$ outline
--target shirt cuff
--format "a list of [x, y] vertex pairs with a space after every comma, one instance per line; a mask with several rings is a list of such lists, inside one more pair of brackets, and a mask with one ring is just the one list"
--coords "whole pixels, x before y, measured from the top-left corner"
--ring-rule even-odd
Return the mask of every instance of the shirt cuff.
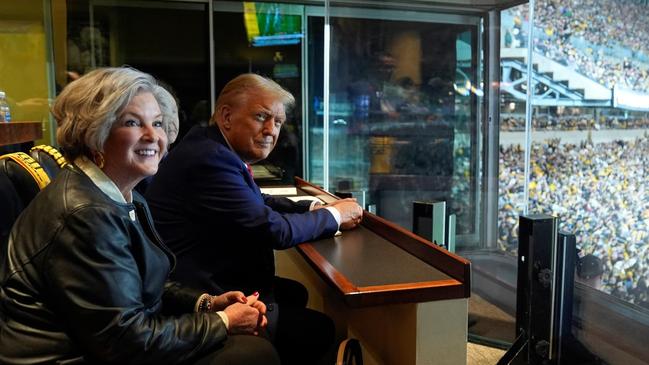
[[229, 330], [229, 319], [227, 315], [224, 311], [217, 311], [216, 314], [220, 316], [226, 328], [226, 330]]
[[309, 211], [310, 211], [314, 210], [316, 206], [321, 205], [323, 204], [318, 201], [314, 200], [315, 201], [312, 201], [309, 207]]
[[324, 209], [328, 210], [333, 216], [336, 221], [339, 230], [340, 226], [341, 220], [342, 219], [341, 216], [340, 212], [335, 208], [333, 207], [325, 207]]

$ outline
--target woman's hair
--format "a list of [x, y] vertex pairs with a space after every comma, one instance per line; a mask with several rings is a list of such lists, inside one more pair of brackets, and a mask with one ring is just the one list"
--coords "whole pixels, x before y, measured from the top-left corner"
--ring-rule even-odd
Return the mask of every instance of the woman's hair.
[[52, 113], [58, 125], [57, 134], [57, 141], [65, 157], [72, 160], [83, 154], [89, 155], [94, 151], [103, 151], [103, 146], [108, 137], [113, 126], [124, 109], [137, 94], [144, 92], [151, 92], [157, 101], [162, 113], [163, 123], [163, 128], [168, 137], [169, 144], [174, 141], [178, 133], [178, 114], [177, 105], [173, 96], [166, 90], [150, 75], [128, 67], [96, 69], [67, 85], [56, 99], [52, 108]]
[[[261, 91], [266, 92], [279, 99], [286, 108], [293, 106], [295, 102], [294, 96], [288, 91], [271, 79], [252, 73], [248, 73], [237, 76], [226, 84], [221, 91], [216, 101], [215, 110], [218, 111], [222, 105], [237, 103], [243, 101], [248, 96], [250, 92], [254, 92]], [[209, 124], [216, 124], [216, 112], [211, 119]]]

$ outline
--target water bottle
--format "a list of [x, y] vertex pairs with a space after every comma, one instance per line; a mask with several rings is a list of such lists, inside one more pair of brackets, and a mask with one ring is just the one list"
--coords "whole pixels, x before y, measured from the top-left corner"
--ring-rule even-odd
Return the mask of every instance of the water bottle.
[[6, 100], [6, 95], [4, 91], [0, 91], [0, 122], [10, 122], [11, 120], [11, 114], [9, 106]]

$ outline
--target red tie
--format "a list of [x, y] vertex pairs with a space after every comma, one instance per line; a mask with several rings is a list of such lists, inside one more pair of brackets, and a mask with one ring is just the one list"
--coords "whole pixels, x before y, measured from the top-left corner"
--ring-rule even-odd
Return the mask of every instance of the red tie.
[[252, 171], [251, 165], [247, 164], [248, 163], [244, 163], [250, 175], [250, 176], [254, 178], [253, 169]]

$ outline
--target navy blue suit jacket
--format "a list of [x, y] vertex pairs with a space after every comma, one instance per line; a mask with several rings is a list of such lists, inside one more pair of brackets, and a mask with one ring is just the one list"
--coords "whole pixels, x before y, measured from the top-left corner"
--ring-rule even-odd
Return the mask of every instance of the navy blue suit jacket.
[[146, 193], [146, 197], [153, 215], [156, 227], [165, 242], [177, 256], [177, 265], [173, 275], [175, 279], [195, 288], [210, 291], [221, 289], [226, 290], [269, 290], [275, 273], [273, 249], [286, 249], [303, 242], [334, 235], [338, 227], [333, 215], [325, 209], [309, 211], [310, 201], [294, 202], [289, 199], [262, 194], [240, 158], [230, 149], [221, 133], [216, 126], [204, 127], [194, 127], [163, 161]]

